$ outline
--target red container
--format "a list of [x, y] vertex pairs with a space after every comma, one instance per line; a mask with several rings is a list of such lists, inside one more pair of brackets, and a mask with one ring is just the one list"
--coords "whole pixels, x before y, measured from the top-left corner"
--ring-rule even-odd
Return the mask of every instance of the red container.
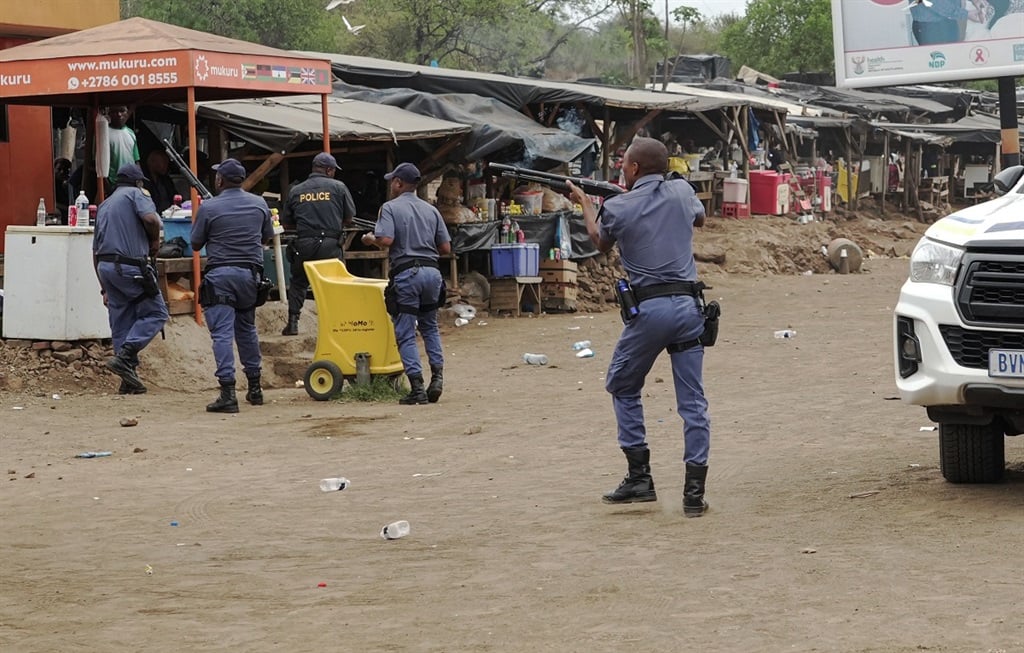
[[750, 209], [754, 214], [771, 215], [781, 215], [788, 212], [789, 204], [789, 190], [786, 179], [787, 175], [781, 175], [773, 171], [750, 171]]

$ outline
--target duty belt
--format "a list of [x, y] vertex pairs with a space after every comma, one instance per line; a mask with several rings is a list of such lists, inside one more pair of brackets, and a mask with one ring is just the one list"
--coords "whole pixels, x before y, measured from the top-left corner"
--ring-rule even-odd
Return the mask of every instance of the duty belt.
[[261, 274], [263, 271], [263, 266], [247, 262], [226, 262], [224, 263], [219, 263], [207, 264], [205, 267], [205, 272], [209, 272], [211, 270], [222, 267], [233, 267], [247, 269], [255, 273]]
[[665, 296], [682, 295], [687, 295], [698, 297], [706, 287], [704, 283], [699, 281], [686, 281], [682, 282], [677, 282], [661, 284], [656, 284], [651, 286], [634, 288], [633, 291], [638, 303], [648, 299]]
[[101, 254], [96, 256], [97, 260], [103, 262], [122, 263], [131, 265], [142, 268], [148, 265], [148, 259], [144, 257], [133, 258], [115, 254]]
[[421, 258], [414, 258], [402, 262], [391, 268], [389, 276], [394, 277], [405, 271], [415, 267], [429, 267], [439, 269], [439, 265], [437, 259]]
[[326, 231], [319, 231], [317, 232], [303, 232], [297, 233], [296, 238], [299, 239], [336, 239], [340, 238], [342, 232]]

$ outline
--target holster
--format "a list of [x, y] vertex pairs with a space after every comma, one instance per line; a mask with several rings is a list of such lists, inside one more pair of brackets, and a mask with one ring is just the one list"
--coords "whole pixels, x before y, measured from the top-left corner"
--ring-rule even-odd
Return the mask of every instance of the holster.
[[143, 293], [146, 298], [154, 298], [161, 294], [159, 286], [157, 273], [153, 266], [146, 264], [140, 268], [141, 274], [139, 280], [142, 287]]
[[260, 273], [258, 281], [256, 296], [254, 307], [259, 307], [263, 305], [268, 301], [270, 292], [274, 285], [272, 281], [267, 277]]
[[703, 306], [704, 324], [704, 330], [698, 339], [701, 345], [708, 347], [714, 346], [717, 340], [719, 325], [719, 317], [721, 313], [720, 305], [717, 301], [713, 301]]
[[389, 281], [384, 291], [385, 308], [388, 314], [393, 318], [399, 314], [398, 308], [397, 291], [394, 284], [394, 278], [388, 280]]
[[215, 305], [219, 303], [218, 298], [212, 284], [205, 278], [203, 278], [200, 283], [198, 296], [199, 298], [200, 305], [204, 308]]

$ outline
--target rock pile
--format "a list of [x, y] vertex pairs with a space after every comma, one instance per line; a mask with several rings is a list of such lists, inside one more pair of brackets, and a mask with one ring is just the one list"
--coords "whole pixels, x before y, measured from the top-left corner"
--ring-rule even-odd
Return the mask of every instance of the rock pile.
[[113, 353], [110, 346], [96, 340], [86, 340], [73, 342], [57, 341], [38, 341], [10, 339], [0, 342], [0, 390], [15, 392], [38, 392], [55, 393], [74, 392], [88, 388], [93, 391], [101, 386], [116, 392], [118, 379], [105, 369], [105, 362]]

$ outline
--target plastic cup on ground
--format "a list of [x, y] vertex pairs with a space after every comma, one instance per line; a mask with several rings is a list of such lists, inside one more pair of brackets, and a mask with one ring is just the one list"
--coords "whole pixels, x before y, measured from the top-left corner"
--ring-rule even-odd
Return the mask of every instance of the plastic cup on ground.
[[795, 337], [797, 331], [790, 329], [785, 329], [783, 330], [778, 330], [774, 332], [774, 337], [778, 339], [786, 339]]
[[395, 540], [407, 536], [410, 532], [410, 525], [408, 521], [404, 520], [400, 520], [386, 525], [380, 530], [380, 535], [383, 539], [390, 540]]
[[324, 492], [330, 492], [344, 490], [350, 483], [349, 479], [342, 477], [335, 478], [328, 478], [320, 480], [320, 489]]

